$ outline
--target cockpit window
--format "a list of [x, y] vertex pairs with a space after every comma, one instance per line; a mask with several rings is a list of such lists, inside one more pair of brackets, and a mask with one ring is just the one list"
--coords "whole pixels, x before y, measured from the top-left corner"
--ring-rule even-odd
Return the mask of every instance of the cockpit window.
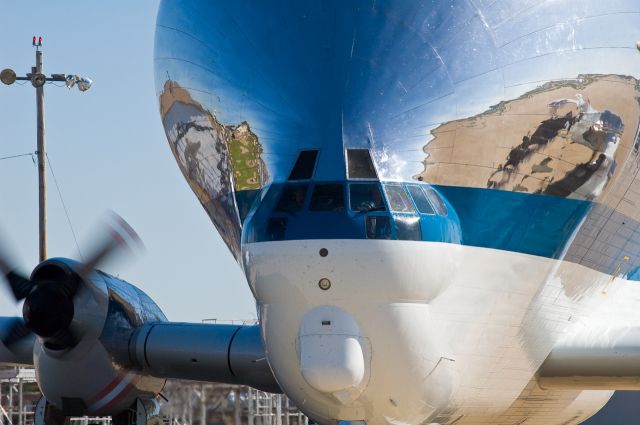
[[409, 199], [402, 186], [398, 185], [384, 185], [385, 190], [391, 211], [398, 212], [411, 213], [415, 212], [413, 207]]
[[347, 149], [347, 166], [348, 178], [353, 179], [377, 179], [377, 175], [370, 153], [368, 149]]
[[344, 201], [343, 184], [316, 184], [313, 190], [312, 198], [309, 207], [309, 211], [344, 211]]
[[295, 164], [289, 176], [289, 180], [307, 180], [312, 178], [315, 167], [318, 154], [318, 150], [305, 150], [300, 152]]
[[386, 211], [386, 210], [381, 191], [378, 184], [370, 183], [366, 183], [362, 184], [350, 184], [349, 189], [350, 209], [354, 211], [364, 212], [375, 211]]
[[435, 214], [434, 210], [423, 191], [419, 186], [408, 185], [407, 189], [412, 197], [417, 208], [420, 213], [425, 214], [433, 215]]
[[308, 186], [304, 184], [287, 185], [283, 191], [275, 210], [282, 212], [297, 212], [302, 210], [306, 196]]
[[432, 187], [428, 186], [424, 186], [423, 189], [431, 202], [433, 204], [436, 211], [439, 215], [446, 216], [448, 212], [447, 213], [447, 208], [440, 196]]
[[286, 217], [273, 217], [269, 219], [267, 227], [267, 240], [272, 241], [277, 241], [285, 239], [286, 230], [288, 221]]
[[391, 228], [390, 221], [388, 216], [370, 216], [366, 218], [366, 235], [368, 239], [391, 239]]

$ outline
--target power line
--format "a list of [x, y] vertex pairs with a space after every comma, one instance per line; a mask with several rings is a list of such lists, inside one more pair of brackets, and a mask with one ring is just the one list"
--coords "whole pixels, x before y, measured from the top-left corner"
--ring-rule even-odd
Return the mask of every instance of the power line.
[[65, 203], [56, 177], [52, 165], [48, 156], [45, 152], [45, 156], [55, 184], [65, 215], [73, 238], [80, 257], [83, 262], [84, 258], [80, 249], [73, 226], [70, 217], [68, 210]]
[[0, 157], [0, 160], [5, 160], [17, 158], [27, 156], [33, 156], [34, 154], [34, 152], [31, 152], [27, 153], [15, 155], [2, 157]]

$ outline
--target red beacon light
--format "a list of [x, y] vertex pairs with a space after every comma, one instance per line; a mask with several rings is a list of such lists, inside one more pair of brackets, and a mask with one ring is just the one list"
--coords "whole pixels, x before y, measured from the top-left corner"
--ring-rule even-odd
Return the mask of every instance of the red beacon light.
[[42, 46], [42, 37], [40, 37], [42, 36], [38, 37], [38, 46]]
[[32, 43], [33, 46], [36, 46], [36, 36], [33, 36]]

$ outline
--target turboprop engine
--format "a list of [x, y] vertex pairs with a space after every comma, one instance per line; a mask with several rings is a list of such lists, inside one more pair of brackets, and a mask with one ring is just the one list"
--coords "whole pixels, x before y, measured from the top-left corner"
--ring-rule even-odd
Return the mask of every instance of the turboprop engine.
[[129, 248], [140, 242], [137, 235], [120, 217], [116, 217], [108, 237], [85, 263], [63, 258], [53, 258], [38, 264], [29, 277], [23, 276], [11, 268], [5, 256], [0, 255], [0, 268], [16, 301], [23, 301], [22, 318], [12, 317], [0, 318], [0, 364], [34, 364], [38, 383], [44, 397], [45, 409], [62, 420], [46, 423], [59, 423], [67, 416], [98, 415], [112, 415], [115, 423], [148, 423], [152, 411], [157, 415], [159, 405], [156, 398], [162, 389], [166, 378], [195, 379], [216, 382], [244, 384], [271, 391], [279, 391], [265, 358], [258, 326], [217, 325], [170, 323], [152, 299], [137, 287], [95, 268], [120, 247]]
[[30, 277], [37, 285], [24, 301], [23, 316], [25, 327], [36, 335], [33, 353], [33, 361], [41, 391], [48, 401], [60, 409], [65, 416], [73, 416], [87, 414], [113, 414], [124, 410], [132, 405], [136, 399], [154, 399], [166, 381], [132, 369], [128, 356], [128, 340], [135, 329], [145, 323], [165, 321], [165, 316], [153, 301], [144, 293], [135, 287], [110, 275], [97, 271], [90, 272], [84, 279], [76, 272], [82, 265], [66, 259], [50, 259], [38, 265]]
[[1, 318], [0, 325], [3, 346], [0, 350], [2, 360], [34, 365], [39, 386], [47, 402], [54, 406], [64, 416], [77, 416], [87, 414], [111, 415], [124, 411], [135, 403], [136, 399], [153, 400], [162, 389], [166, 380], [133, 370], [128, 357], [128, 340], [136, 328], [146, 323], [167, 321], [159, 307], [144, 293], [129, 283], [95, 269], [100, 263], [119, 249], [132, 247], [139, 243], [138, 236], [121, 217], [114, 217], [108, 237], [85, 263], [61, 258], [50, 259], [39, 263], [28, 278], [13, 269], [4, 255], [0, 259], [0, 268], [16, 301], [23, 301], [22, 318]]

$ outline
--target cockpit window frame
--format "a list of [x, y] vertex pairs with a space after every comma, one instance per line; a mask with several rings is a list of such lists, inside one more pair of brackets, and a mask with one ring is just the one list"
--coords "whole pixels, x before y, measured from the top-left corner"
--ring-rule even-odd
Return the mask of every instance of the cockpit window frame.
[[421, 187], [426, 196], [429, 200], [435, 211], [438, 215], [444, 217], [448, 216], [448, 207], [445, 201], [438, 191], [429, 185]]
[[[322, 213], [331, 212], [345, 212], [347, 208], [347, 202], [345, 190], [345, 186], [344, 182], [316, 182], [311, 188], [308, 195], [308, 200], [306, 208], [306, 211], [313, 213], [317, 213], [318, 212]], [[341, 209], [319, 209], [313, 208], [317, 193], [318, 187], [326, 187], [333, 186], [337, 187], [339, 186], [341, 190]]]
[[[379, 174], [374, 160], [370, 149], [364, 148], [355, 147], [353, 148], [345, 148], [344, 151], [345, 169], [345, 173], [347, 180], [352, 181], [379, 181]], [[350, 175], [349, 158], [349, 151], [366, 151], [368, 155], [374, 173], [374, 177], [354, 177]]]
[[[422, 215], [431, 216], [438, 215], [436, 209], [433, 204], [431, 200], [427, 195], [423, 189], [420, 184], [406, 184], [405, 187], [406, 191], [408, 194], [410, 199], [413, 203], [417, 213]], [[424, 212], [419, 206], [418, 201], [415, 196], [410, 189], [414, 188], [420, 193], [421, 193], [430, 209], [431, 212]]]
[[[408, 214], [415, 215], [419, 214], [412, 200], [410, 195], [401, 183], [393, 182], [386, 182], [382, 184], [383, 192], [387, 202], [389, 210], [392, 214]], [[407, 206], [409, 207], [409, 211], [402, 210], [398, 210], [394, 209], [392, 202], [392, 198], [387, 189], [390, 188], [399, 189], [399, 192], [404, 195], [405, 200], [408, 202]]]
[[[365, 180], [357, 180], [355, 181], [350, 181], [348, 182], [346, 194], [348, 202], [348, 207], [350, 212], [355, 213], [369, 213], [374, 212], [389, 213], [389, 208], [382, 186], [379, 181]], [[352, 204], [351, 187], [354, 186], [358, 186], [358, 185], [362, 186], [367, 185], [372, 185], [376, 187], [381, 198], [383, 209], [374, 209], [370, 210], [360, 209], [355, 208]]]
[[[307, 208], [309, 200], [310, 193], [313, 187], [313, 186], [306, 182], [299, 182], [297, 181], [293, 183], [288, 183], [283, 186], [280, 191], [278, 195], [278, 199], [275, 203], [273, 209], [273, 213], [294, 214], [304, 212]], [[296, 208], [292, 209], [280, 208], [280, 204], [287, 201], [283, 198], [291, 191], [296, 190], [294, 189], [299, 188], [303, 189], [304, 193], [302, 200]]]
[[[317, 148], [306, 148], [298, 150], [295, 160], [288, 173], [287, 182], [304, 182], [313, 181], [318, 167], [319, 160], [321, 153], [321, 149]], [[292, 178], [292, 175], [302, 156], [306, 152], [316, 152], [315, 158], [311, 172], [310, 176], [307, 178]]]

